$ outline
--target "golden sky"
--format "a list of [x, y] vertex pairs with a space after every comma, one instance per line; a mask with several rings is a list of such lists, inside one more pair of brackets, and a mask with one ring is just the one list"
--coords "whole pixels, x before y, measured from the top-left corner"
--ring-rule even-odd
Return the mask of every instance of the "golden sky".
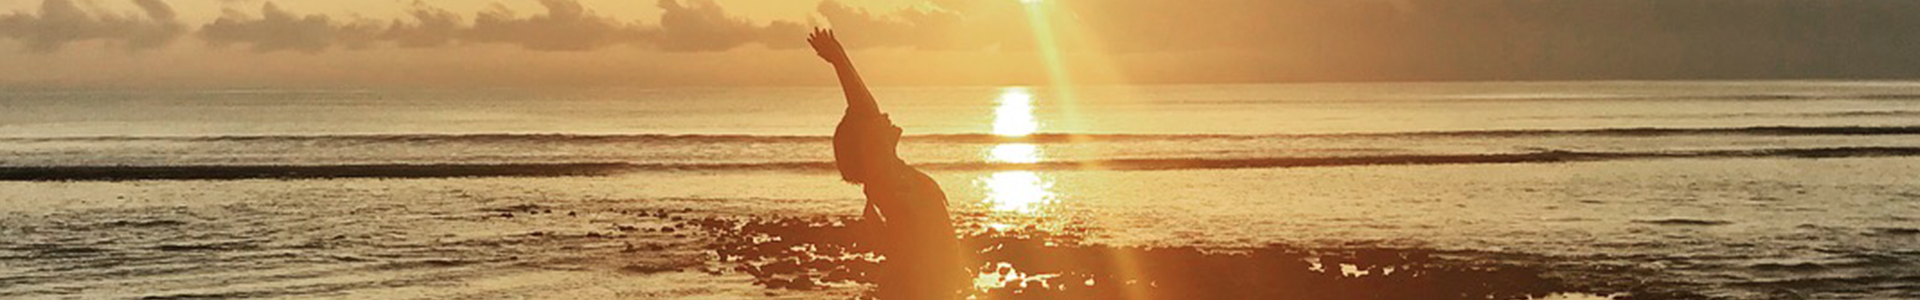
[[1767, 78], [1911, 78], [1920, 74], [1920, 56], [1910, 55], [1920, 36], [1910, 32], [1920, 26], [1920, 1], [1884, 0], [1811, 1], [1807, 0], [1702, 1], [1698, 0], [1204, 0], [1182, 1], [1137, 0], [659, 0], [0, 0], [0, 86], [576, 86], [811, 85], [831, 83], [832, 75], [801, 44], [806, 28], [818, 26], [838, 29], [871, 82], [883, 85], [985, 84], [1041, 84], [1063, 71], [1079, 83], [1178, 83], [1387, 80], [1724, 79]]

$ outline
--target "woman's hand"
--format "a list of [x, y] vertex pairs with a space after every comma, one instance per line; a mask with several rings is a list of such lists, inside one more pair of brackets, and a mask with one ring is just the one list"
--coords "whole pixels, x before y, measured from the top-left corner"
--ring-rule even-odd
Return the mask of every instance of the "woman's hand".
[[833, 64], [842, 64], [848, 61], [847, 55], [844, 48], [839, 42], [831, 30], [823, 29], [817, 29], [809, 35], [808, 42], [815, 49], [817, 54], [824, 60]]
[[880, 115], [877, 103], [851, 62], [845, 50], [832, 31], [817, 28], [809, 35], [808, 42], [815, 49], [818, 56], [832, 64], [847, 97], [849, 114], [868, 115]]

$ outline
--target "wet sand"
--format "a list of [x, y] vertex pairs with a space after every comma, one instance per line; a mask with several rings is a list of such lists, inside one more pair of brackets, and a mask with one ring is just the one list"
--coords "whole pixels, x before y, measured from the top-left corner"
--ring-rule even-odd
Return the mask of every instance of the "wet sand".
[[[1579, 270], [1583, 274], [1611, 274], [1620, 277], [1574, 283], [1554, 277], [1545, 270], [1556, 267], [1546, 258], [1514, 253], [1504, 253], [1373, 247], [1358, 245], [1312, 248], [1284, 245], [1235, 249], [1206, 249], [1195, 247], [1115, 247], [1082, 244], [1077, 237], [1029, 229], [999, 230], [978, 226], [962, 240], [971, 249], [980, 249], [972, 264], [976, 289], [962, 293], [975, 299], [1527, 299], [1553, 296], [1568, 297], [1569, 291], [1585, 291], [1615, 296], [1619, 299], [1693, 299], [1705, 297], [1658, 283], [1638, 282], [1631, 276], [1652, 271], [1631, 269]], [[861, 244], [913, 241], [864, 241], [844, 218], [775, 218], [771, 219], [704, 219], [692, 221], [714, 237], [714, 251], [732, 271], [754, 275], [756, 284], [770, 289], [815, 290], [837, 285], [872, 284], [877, 265], [882, 260]]]

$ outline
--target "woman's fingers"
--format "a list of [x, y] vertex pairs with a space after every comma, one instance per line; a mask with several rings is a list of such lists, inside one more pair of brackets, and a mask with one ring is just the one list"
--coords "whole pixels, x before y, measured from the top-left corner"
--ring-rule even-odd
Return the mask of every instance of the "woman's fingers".
[[843, 59], [844, 56], [843, 49], [832, 30], [823, 28], [814, 28], [807, 38], [808, 43], [816, 50], [816, 54], [831, 62]]
[[829, 46], [837, 43], [837, 40], [831, 30], [820, 28], [815, 28], [809, 36], [808, 40], [809, 44], [819, 47]]

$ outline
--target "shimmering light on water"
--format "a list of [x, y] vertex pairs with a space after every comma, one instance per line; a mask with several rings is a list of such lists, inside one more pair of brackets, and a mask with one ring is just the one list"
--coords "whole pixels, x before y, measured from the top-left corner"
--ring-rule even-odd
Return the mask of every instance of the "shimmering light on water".
[[1040, 162], [1041, 158], [1040, 151], [1036, 145], [1021, 143], [1009, 143], [996, 145], [989, 149], [987, 160], [991, 162], [1016, 163], [1035, 163]]
[[988, 193], [985, 201], [993, 211], [1014, 212], [1024, 214], [1032, 214], [1041, 208], [1054, 202], [1055, 196], [1051, 190], [1053, 184], [1036, 173], [1031, 171], [1007, 171], [989, 174], [978, 181], [985, 186]]
[[[1031, 171], [1002, 171], [983, 176], [975, 181], [985, 187], [987, 193], [984, 202], [993, 211], [1018, 213], [1024, 215], [1029, 215], [1055, 200], [1051, 182], [1038, 173]], [[1004, 88], [1002, 94], [995, 100], [998, 104], [995, 110], [993, 125], [994, 134], [1004, 136], [1024, 136], [1034, 133], [1040, 124], [1033, 116], [1033, 97], [1029, 89], [1018, 87]], [[1044, 159], [1037, 145], [1025, 143], [1006, 143], [992, 146], [988, 151], [985, 158], [988, 162], [1008, 163], [1038, 163]]]

